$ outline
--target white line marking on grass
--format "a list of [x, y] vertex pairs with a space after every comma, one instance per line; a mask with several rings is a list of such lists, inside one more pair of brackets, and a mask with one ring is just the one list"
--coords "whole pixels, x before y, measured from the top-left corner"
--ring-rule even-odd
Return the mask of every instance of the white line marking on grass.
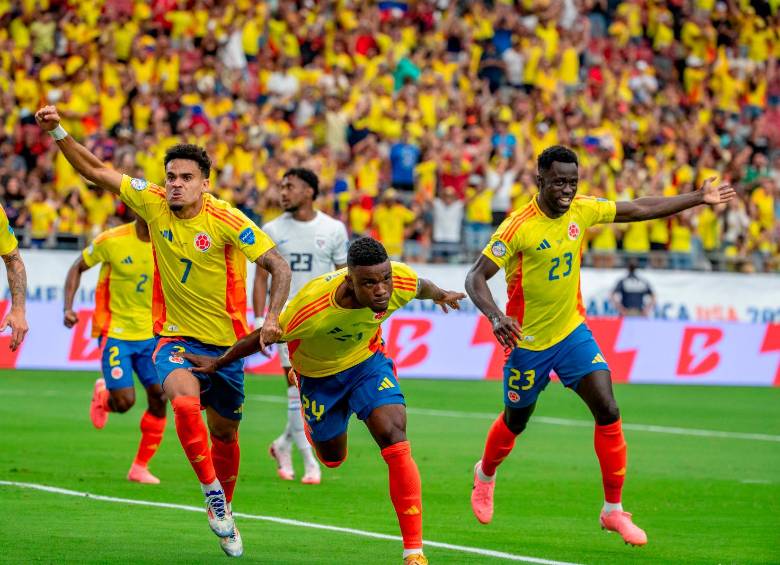
[[[780, 442], [780, 435], [763, 434], [687, 428], [627, 423], [623, 422], [623, 430], [688, 436], [775, 442]], [[494, 420], [498, 413], [479, 413], [407, 407], [407, 413], [415, 415], [467, 419]], [[572, 427], [593, 427], [593, 421], [580, 420], [538, 416], [533, 416], [531, 422], [553, 425]], [[266, 395], [248, 395], [249, 399], [262, 402], [277, 403], [287, 403], [287, 397]]]
[[[106, 502], [180, 510], [192, 512], [205, 513], [205, 508], [186, 505], [143, 500], [112, 497], [39, 484], [0, 480], [0, 486], [9, 486], [29, 489], [69, 496], [87, 498]], [[257, 515], [235, 512], [235, 516], [240, 518], [263, 521], [291, 526], [322, 530], [390, 541], [403, 541], [400, 536], [390, 535], [350, 528], [341, 527], [270, 516]], [[580, 565], [575, 563], [552, 560], [519, 555], [487, 549], [424, 540], [424, 544], [428, 547], [434, 547], [462, 553], [467, 553], [512, 561], [544, 565]]]

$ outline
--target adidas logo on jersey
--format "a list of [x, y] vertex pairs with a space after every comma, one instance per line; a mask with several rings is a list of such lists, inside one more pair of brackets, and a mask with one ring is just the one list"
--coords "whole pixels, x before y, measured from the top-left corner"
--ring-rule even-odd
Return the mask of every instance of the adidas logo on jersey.
[[551, 248], [551, 246], [547, 240], [543, 239], [542, 241], [536, 249], [538, 251], [549, 249]]
[[395, 386], [392, 381], [391, 381], [386, 377], [385, 377], [380, 385], [377, 390], [381, 391], [386, 389], [395, 388]]
[[161, 230], [160, 233], [162, 237], [170, 242], [173, 242], [173, 235], [171, 230], [165, 229], [166, 230]]
[[122, 265], [123, 264], [128, 264], [128, 265], [133, 263], [132, 257], [130, 256], [128, 256], [121, 260]]
[[601, 353], [599, 353], [592, 359], [592, 364], [602, 363], [606, 363], [605, 359]]

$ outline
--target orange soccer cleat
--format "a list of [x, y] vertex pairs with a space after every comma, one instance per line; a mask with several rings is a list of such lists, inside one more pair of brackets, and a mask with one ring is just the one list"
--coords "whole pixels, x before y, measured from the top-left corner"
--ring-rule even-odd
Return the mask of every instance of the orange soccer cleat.
[[137, 482], [143, 484], [159, 484], [160, 480], [152, 474], [147, 467], [134, 463], [133, 463], [128, 473], [127, 478], [130, 481]]
[[404, 558], [404, 565], [428, 565], [429, 563], [426, 557], [421, 553], [414, 553]]
[[106, 387], [104, 378], [100, 378], [95, 381], [90, 409], [90, 418], [95, 428], [102, 429], [106, 424], [108, 417], [108, 412], [105, 407]]
[[494, 496], [495, 481], [495, 477], [489, 482], [482, 481], [479, 477], [478, 470], [481, 464], [481, 460], [475, 465], [474, 472], [474, 482], [471, 497], [471, 503], [472, 509], [479, 522], [483, 524], [487, 524], [491, 522], [493, 516], [494, 506], [493, 500]]
[[602, 510], [599, 520], [603, 530], [618, 532], [622, 537], [626, 544], [637, 546], [645, 545], [647, 542], [647, 537], [644, 531], [633, 523], [630, 513], [619, 510], [614, 510], [608, 513]]

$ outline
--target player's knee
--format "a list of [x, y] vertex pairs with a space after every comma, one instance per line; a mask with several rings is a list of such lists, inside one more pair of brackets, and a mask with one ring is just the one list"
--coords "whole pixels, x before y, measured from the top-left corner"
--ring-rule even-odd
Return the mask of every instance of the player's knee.
[[223, 443], [232, 443], [237, 441], [237, 430], [232, 428], [222, 427], [217, 428], [210, 428], [210, 433], [211, 437]]
[[504, 421], [507, 427], [513, 434], [518, 435], [524, 431], [533, 411], [533, 404], [531, 406], [519, 409], [505, 409]]
[[614, 399], [610, 399], [597, 409], [594, 414], [597, 425], [608, 425], [617, 421], [620, 417], [620, 412], [617, 403]]
[[111, 398], [112, 402], [111, 401], [112, 407], [114, 412], [119, 413], [124, 413], [131, 409], [135, 402], [135, 397], [131, 395], [118, 395]]

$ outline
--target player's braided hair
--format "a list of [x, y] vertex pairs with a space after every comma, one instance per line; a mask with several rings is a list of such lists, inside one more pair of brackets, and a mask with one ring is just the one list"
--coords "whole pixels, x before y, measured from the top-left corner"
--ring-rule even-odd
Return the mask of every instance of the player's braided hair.
[[164, 159], [164, 164], [167, 168], [168, 163], [175, 159], [183, 159], [196, 162], [204, 177], [209, 178], [211, 166], [211, 161], [205, 149], [199, 146], [192, 144], [178, 144], [169, 148], [166, 152]]
[[297, 167], [289, 169], [285, 172], [284, 177], [293, 176], [299, 179], [311, 187], [314, 193], [313, 197], [316, 201], [319, 193], [319, 184], [317, 175], [310, 169], [302, 167]]
[[539, 173], [540, 172], [549, 170], [553, 163], [553, 162], [572, 163], [578, 166], [578, 159], [576, 153], [567, 147], [560, 145], [555, 145], [545, 149], [538, 157], [537, 161]]
[[347, 265], [350, 267], [361, 266], [371, 266], [383, 263], [388, 260], [387, 252], [381, 243], [370, 237], [362, 237], [352, 242], [348, 251]]

